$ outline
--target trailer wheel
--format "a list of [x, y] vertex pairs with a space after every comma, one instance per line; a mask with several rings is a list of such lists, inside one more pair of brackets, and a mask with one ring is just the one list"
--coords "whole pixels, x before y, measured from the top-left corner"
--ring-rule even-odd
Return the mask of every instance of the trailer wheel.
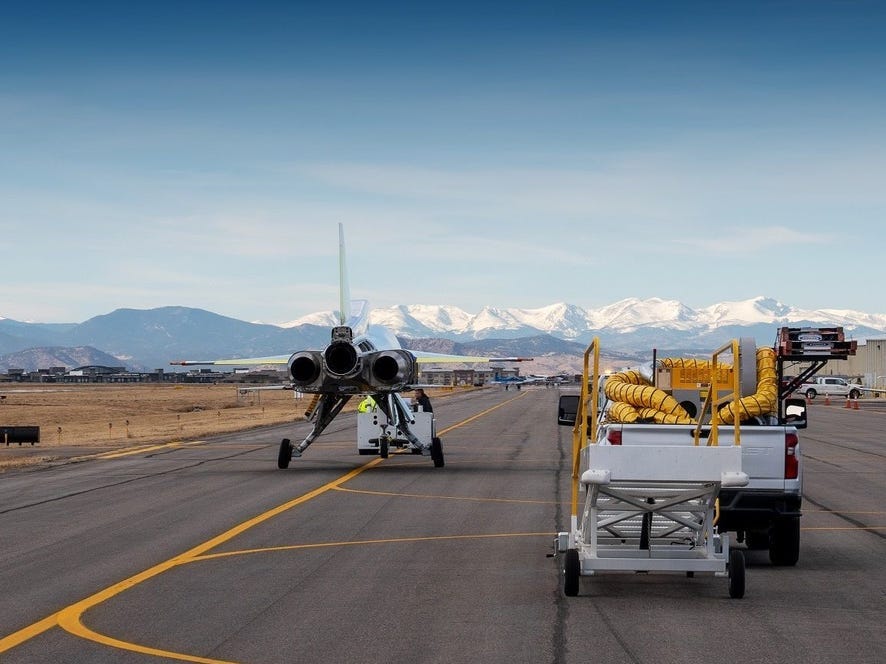
[[288, 468], [292, 455], [292, 448], [290, 440], [284, 437], [281, 442], [278, 454], [278, 469], [284, 469]]
[[730, 549], [729, 554], [728, 568], [729, 580], [729, 594], [731, 598], [738, 599], [743, 598], [745, 591], [745, 560], [743, 552], [737, 549]]
[[387, 459], [389, 455], [389, 442], [387, 438], [381, 438], [379, 445], [379, 454], [382, 459]]
[[811, 388], [806, 391], [805, 395], [808, 399], [813, 400], [815, 399], [817, 395], [817, 391]]
[[580, 569], [581, 569], [578, 549], [569, 549], [565, 552], [564, 569], [564, 585], [563, 587], [564, 595], [568, 597], [573, 597], [578, 595], [579, 589]]
[[442, 442], [440, 438], [434, 437], [432, 440], [431, 449], [431, 457], [435, 468], [439, 468], [444, 466], [444, 459], [442, 447]]
[[769, 558], [772, 564], [779, 566], [795, 566], [799, 559], [800, 527], [799, 517], [786, 517], [774, 520], [770, 532]]
[[859, 390], [855, 389], [854, 389], [850, 391], [849, 395], [850, 399], [856, 399], [860, 398], [861, 394]]

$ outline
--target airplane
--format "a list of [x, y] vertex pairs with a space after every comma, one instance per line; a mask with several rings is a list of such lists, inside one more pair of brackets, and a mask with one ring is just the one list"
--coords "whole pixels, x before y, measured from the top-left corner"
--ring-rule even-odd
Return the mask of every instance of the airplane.
[[[378, 437], [372, 441], [380, 456], [386, 459], [390, 445], [406, 448], [416, 454], [430, 455], [435, 468], [444, 467], [442, 441], [433, 434], [432, 413], [413, 413], [400, 392], [424, 386], [418, 383], [418, 365], [426, 363], [524, 362], [533, 358], [515, 357], [482, 357], [444, 354], [403, 349], [392, 330], [383, 326], [368, 324], [369, 308], [366, 300], [351, 301], [348, 280], [343, 225], [339, 224], [339, 269], [340, 293], [338, 325], [332, 327], [329, 345], [319, 350], [300, 350], [284, 355], [255, 358], [239, 358], [212, 360], [182, 360], [169, 363], [180, 366], [213, 365], [287, 365], [293, 390], [316, 395], [306, 414], [313, 425], [307, 436], [296, 446], [286, 437], [280, 442], [277, 468], [286, 469], [293, 458], [298, 458], [331, 423], [353, 396], [372, 396], [382, 416], [374, 415], [373, 424], [378, 427]], [[358, 452], [372, 452], [361, 447], [358, 435]]]
[[524, 376], [513, 376], [503, 377], [495, 379], [491, 382], [496, 384], [511, 385], [517, 385], [522, 386], [527, 385], [550, 384], [557, 384], [565, 382], [567, 376], [561, 375], [538, 375], [531, 374]]

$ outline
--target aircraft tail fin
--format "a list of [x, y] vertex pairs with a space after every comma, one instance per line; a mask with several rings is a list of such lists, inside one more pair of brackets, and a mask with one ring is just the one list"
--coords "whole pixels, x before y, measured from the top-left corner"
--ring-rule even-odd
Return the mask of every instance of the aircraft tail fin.
[[351, 317], [350, 307], [351, 307], [349, 286], [347, 270], [343, 224], [339, 222], [339, 267], [340, 289], [339, 316], [339, 325], [346, 325]]

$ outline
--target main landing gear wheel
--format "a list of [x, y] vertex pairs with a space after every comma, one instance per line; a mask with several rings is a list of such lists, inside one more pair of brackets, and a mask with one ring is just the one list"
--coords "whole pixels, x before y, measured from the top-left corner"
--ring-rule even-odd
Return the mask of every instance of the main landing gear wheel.
[[565, 552], [564, 569], [564, 583], [563, 590], [565, 595], [569, 597], [577, 596], [579, 591], [580, 568], [580, 563], [579, 554], [577, 549], [569, 549]]
[[387, 438], [381, 438], [379, 444], [379, 454], [382, 459], [387, 459], [389, 456], [389, 442]]
[[745, 591], [745, 560], [743, 552], [737, 549], [730, 549], [729, 554], [728, 568], [729, 582], [729, 594], [731, 598], [739, 599], [744, 597]]
[[292, 450], [291, 441], [285, 437], [281, 442], [278, 455], [278, 469], [287, 469], [292, 457]]
[[442, 442], [440, 438], [434, 437], [432, 440], [431, 449], [431, 457], [435, 468], [439, 468], [444, 466], [444, 459], [442, 447]]

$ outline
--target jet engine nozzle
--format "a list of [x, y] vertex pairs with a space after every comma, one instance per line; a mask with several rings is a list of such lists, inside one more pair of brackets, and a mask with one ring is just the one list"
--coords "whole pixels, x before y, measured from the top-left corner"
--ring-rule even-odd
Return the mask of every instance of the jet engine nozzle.
[[325, 365], [330, 374], [340, 377], [350, 377], [360, 372], [360, 357], [357, 349], [351, 342], [340, 340], [333, 340], [323, 352], [325, 361]]
[[404, 350], [386, 350], [373, 353], [368, 363], [369, 367], [367, 382], [376, 386], [389, 388], [393, 386], [403, 385], [415, 382], [416, 378], [416, 364], [412, 354]]
[[320, 352], [316, 351], [300, 351], [291, 356], [288, 363], [289, 372], [292, 378], [293, 382], [296, 386], [305, 386], [315, 382], [320, 376], [322, 368], [322, 357]]

